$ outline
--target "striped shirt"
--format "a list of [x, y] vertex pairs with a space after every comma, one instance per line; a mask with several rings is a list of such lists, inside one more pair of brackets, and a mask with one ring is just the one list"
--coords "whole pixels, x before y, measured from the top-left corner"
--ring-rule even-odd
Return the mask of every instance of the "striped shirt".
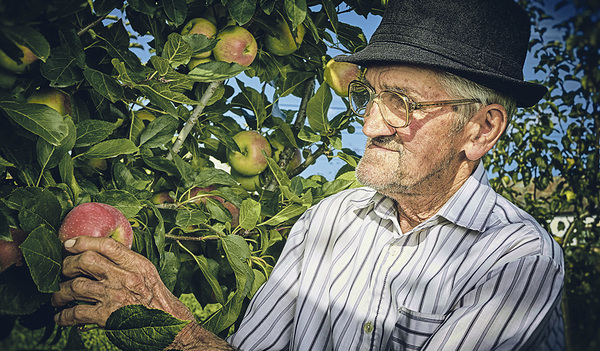
[[473, 174], [436, 215], [406, 233], [401, 233], [394, 201], [368, 188], [347, 190], [323, 200], [305, 213], [291, 231], [281, 256], [269, 279], [255, 295], [238, 330], [228, 341], [242, 350], [468, 350], [564, 350], [563, 322], [560, 307], [564, 273], [563, 252], [551, 236], [530, 216], [496, 193], [489, 185], [483, 166], [479, 165]]

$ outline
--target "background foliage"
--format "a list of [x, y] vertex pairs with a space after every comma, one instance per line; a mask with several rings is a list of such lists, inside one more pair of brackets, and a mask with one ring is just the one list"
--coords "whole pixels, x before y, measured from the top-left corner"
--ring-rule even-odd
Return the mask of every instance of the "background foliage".
[[[10, 350], [22, 345], [27, 348], [105, 349], [111, 346], [103, 330], [83, 331], [57, 328], [51, 320], [52, 308], [47, 304], [49, 293], [56, 289], [61, 252], [54, 236], [61, 219], [75, 204], [91, 201], [105, 202], [120, 208], [135, 226], [135, 249], [155, 263], [166, 285], [189, 306], [206, 327], [224, 336], [234, 328], [251, 296], [270, 273], [291, 225], [306, 208], [328, 195], [355, 185], [352, 171], [358, 156], [342, 146], [342, 131], [354, 132], [353, 118], [345, 112], [331, 118], [327, 111], [333, 95], [323, 80], [323, 67], [330, 57], [329, 48], [353, 53], [367, 43], [361, 29], [338, 20], [339, 13], [352, 11], [360, 15], [381, 14], [382, 2], [357, 0], [338, 1], [272, 0], [251, 1], [49, 0], [0, 1], [0, 49], [18, 58], [17, 42], [41, 57], [20, 74], [0, 70], [0, 175], [0, 238], [9, 239], [8, 227], [24, 229], [30, 235], [26, 248], [43, 259], [0, 272], [0, 348]], [[565, 250], [568, 270], [564, 304], [568, 338], [571, 350], [590, 350], [598, 348], [600, 271], [598, 210], [599, 196], [599, 102], [598, 1], [551, 4], [573, 13], [567, 20], [552, 20], [540, 0], [520, 1], [533, 16], [535, 24], [531, 47], [542, 82], [552, 88], [543, 103], [520, 112], [494, 152], [486, 157], [486, 164], [495, 177], [492, 181], [496, 189], [534, 215], [543, 225], [566, 213], [573, 218], [564, 236], [557, 238]], [[193, 52], [210, 49], [210, 41], [185, 38], [179, 34], [188, 19], [212, 15], [220, 29], [232, 21], [247, 28], [255, 37], [259, 46], [257, 58], [248, 69], [214, 61], [191, 70], [187, 66]], [[244, 190], [219, 164], [226, 162], [226, 149], [237, 149], [230, 137], [243, 129], [254, 129], [286, 148], [261, 176], [263, 187], [256, 192]], [[284, 16], [293, 28], [302, 23], [308, 29], [301, 47], [291, 55], [277, 57], [266, 50], [263, 43], [275, 19]], [[36, 90], [56, 88], [70, 97], [71, 111], [64, 115], [42, 105], [26, 103]], [[339, 157], [346, 162], [334, 180], [298, 175], [319, 157]], [[303, 165], [289, 170], [286, 166], [296, 149], [302, 149]], [[215, 195], [240, 208], [239, 218], [222, 205]], [[137, 36], [150, 36], [150, 52], [141, 51]], [[287, 111], [278, 106], [283, 99], [293, 99], [298, 107]], [[180, 146], [174, 135], [181, 135], [185, 124], [193, 128]], [[153, 196], [167, 192], [176, 201], [162, 204]], [[250, 86], [237, 79], [244, 76], [260, 83]], [[140, 110], [148, 111], [153, 117], [143, 119]], [[548, 33], [559, 32], [560, 38], [548, 38]], [[166, 329], [177, 325], [165, 319]]]

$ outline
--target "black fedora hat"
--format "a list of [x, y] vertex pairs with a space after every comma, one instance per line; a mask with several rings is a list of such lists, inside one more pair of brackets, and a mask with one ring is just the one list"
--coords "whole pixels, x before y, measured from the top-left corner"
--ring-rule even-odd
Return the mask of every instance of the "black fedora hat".
[[530, 20], [525, 11], [512, 0], [389, 0], [388, 6], [379, 25], [368, 44], [363, 50], [348, 56], [337, 56], [335, 60], [363, 65], [402, 63], [426, 65], [447, 71], [515, 98], [519, 107], [531, 106], [538, 102], [547, 91], [545, 86], [523, 81], [523, 67], [528, 48], [530, 29]]

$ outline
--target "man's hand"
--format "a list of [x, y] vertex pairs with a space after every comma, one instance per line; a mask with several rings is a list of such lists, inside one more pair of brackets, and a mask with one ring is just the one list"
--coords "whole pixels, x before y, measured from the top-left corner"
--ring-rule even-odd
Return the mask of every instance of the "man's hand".
[[60, 283], [60, 290], [52, 295], [52, 304], [58, 308], [77, 301], [89, 302], [92, 304], [80, 304], [64, 309], [55, 316], [56, 323], [63, 326], [86, 324], [95, 324], [104, 327], [108, 318], [112, 312], [124, 306], [134, 304], [140, 304], [150, 308], [161, 309], [180, 319], [194, 321], [194, 317], [184, 304], [171, 293], [162, 282], [156, 269], [152, 263], [144, 257], [130, 250], [120, 243], [110, 238], [97, 238], [82, 236], [64, 242], [64, 246], [67, 251], [73, 254], [65, 258], [63, 262], [62, 273], [70, 280]]

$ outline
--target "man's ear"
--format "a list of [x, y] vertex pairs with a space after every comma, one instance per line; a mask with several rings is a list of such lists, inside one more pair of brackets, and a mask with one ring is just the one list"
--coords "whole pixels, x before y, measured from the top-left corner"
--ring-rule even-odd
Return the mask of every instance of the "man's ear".
[[502, 105], [496, 104], [491, 104], [482, 108], [471, 118], [466, 127], [467, 139], [464, 146], [465, 154], [469, 160], [473, 161], [478, 160], [484, 156], [496, 143], [506, 128], [508, 121], [508, 116], [506, 110]]

